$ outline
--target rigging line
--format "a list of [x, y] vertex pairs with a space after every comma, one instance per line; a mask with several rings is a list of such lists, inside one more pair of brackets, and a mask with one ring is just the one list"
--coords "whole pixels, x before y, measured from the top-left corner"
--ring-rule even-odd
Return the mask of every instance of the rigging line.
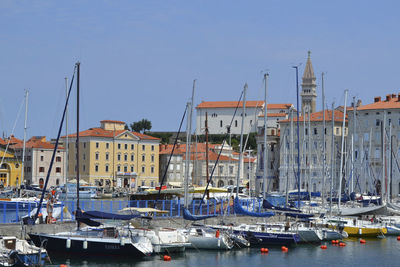
[[[241, 100], [243, 96], [243, 91], [242, 91], [236, 106], [235, 110], [228, 128], [227, 132], [224, 137], [221, 148], [219, 152], [211, 173], [209, 180], [206, 187], [199, 205], [197, 211], [198, 212], [203, 202], [210, 183], [211, 183], [213, 176], [215, 170], [224, 147], [226, 140], [229, 135], [230, 131], [232, 125]], [[244, 114], [241, 115], [244, 116]], [[207, 172], [209, 171], [207, 170], [206, 170]]]
[[[37, 210], [35, 216], [34, 216], [32, 224], [35, 224], [35, 222], [41, 209], [41, 204], [42, 206], [44, 196], [50, 176], [56, 153], [58, 146], [59, 140], [63, 126], [66, 112], [68, 106], [69, 98], [71, 93], [75, 75], [77, 67], [77, 64], [75, 64], [72, 77], [71, 80], [67, 98], [66, 101], [63, 114], [59, 128], [57, 137], [52, 156], [46, 178], [39, 204], [37, 208]], [[79, 136], [79, 133], [77, 133], [77, 136]], [[79, 182], [78, 180], [77, 183]]]
[[14, 123], [11, 134], [8, 139], [7, 145], [0, 163], [0, 166], [2, 166], [7, 152], [11, 141], [11, 137], [14, 133], [16, 126], [17, 122], [19, 119], [22, 108], [24, 103], [24, 99], [23, 99], [19, 108], [16, 119], [14, 122]]
[[161, 181], [159, 191], [157, 195], [156, 200], [154, 203], [155, 207], [157, 202], [161, 193], [162, 186], [166, 177], [167, 172], [176, 146], [178, 141], [179, 133], [180, 135], [182, 124], [183, 126], [184, 118], [185, 118], [188, 107], [187, 105], [186, 107], [182, 117], [177, 135], [176, 136], [172, 150], [169, 158], [168, 161], [166, 168], [164, 172], [163, 177]]

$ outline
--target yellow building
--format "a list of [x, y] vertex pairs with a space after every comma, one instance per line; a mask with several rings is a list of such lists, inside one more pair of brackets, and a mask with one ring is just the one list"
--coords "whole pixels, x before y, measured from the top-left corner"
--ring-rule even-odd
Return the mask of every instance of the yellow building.
[[[147, 135], [129, 131], [125, 129], [125, 122], [108, 120], [102, 120], [100, 128], [93, 128], [80, 132], [79, 136], [80, 142], [79, 146], [80, 154], [80, 178], [92, 185], [97, 185], [105, 187], [122, 187], [136, 189], [140, 186], [157, 186], [159, 179], [159, 147], [160, 139], [152, 137]], [[68, 180], [75, 179], [76, 175], [76, 134], [72, 134], [68, 136]], [[66, 143], [66, 136], [62, 137], [64, 144]]]
[[14, 151], [8, 148], [6, 153], [6, 144], [1, 138], [0, 143], [0, 164], [1, 162], [0, 171], [0, 183], [4, 186], [11, 186], [15, 187], [20, 185], [21, 179], [20, 180], [21, 175], [21, 171], [22, 165], [21, 160], [14, 156]]

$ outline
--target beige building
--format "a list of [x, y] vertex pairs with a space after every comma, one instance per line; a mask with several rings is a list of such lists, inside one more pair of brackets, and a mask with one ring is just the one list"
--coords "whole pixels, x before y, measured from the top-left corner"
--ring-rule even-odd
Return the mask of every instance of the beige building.
[[[139, 186], [158, 186], [159, 162], [159, 147], [160, 139], [143, 134], [129, 131], [125, 129], [125, 122], [109, 120], [102, 120], [99, 128], [93, 128], [80, 132], [79, 136], [80, 160], [80, 178], [91, 184], [106, 187], [122, 187], [135, 189]], [[68, 136], [69, 140], [68, 165], [68, 179], [75, 179], [77, 167], [76, 164], [76, 134], [72, 134]], [[61, 140], [66, 141], [65, 135]]]

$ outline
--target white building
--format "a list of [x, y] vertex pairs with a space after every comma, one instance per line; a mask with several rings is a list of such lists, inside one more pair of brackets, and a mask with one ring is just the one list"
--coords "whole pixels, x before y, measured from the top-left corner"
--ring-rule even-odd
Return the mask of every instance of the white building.
[[[354, 171], [353, 190], [356, 192], [382, 194], [385, 198], [389, 197], [394, 198], [399, 196], [400, 192], [400, 151], [399, 147], [400, 143], [400, 94], [388, 94], [384, 100], [379, 97], [375, 97], [373, 103], [364, 105], [358, 104], [356, 108], [355, 121], [353, 109], [349, 109], [349, 139], [348, 144], [351, 145], [351, 135], [354, 143], [353, 155], [354, 161]], [[392, 147], [392, 156], [390, 156], [390, 147]], [[384, 128], [386, 134], [382, 134]]]
[[[42, 136], [37, 137], [33, 137], [26, 142], [24, 169], [24, 182], [29, 185], [32, 184], [43, 186], [48, 172], [53, 152], [55, 146], [49, 142], [46, 141], [46, 137]], [[65, 150], [63, 147], [59, 146], [56, 153], [49, 179], [48, 186], [56, 186], [64, 183], [65, 177]], [[17, 157], [22, 158], [23, 150], [23, 144], [20, 143], [13, 146], [13, 148]]]
[[[243, 102], [240, 102], [238, 106], [238, 102], [234, 101], [207, 101], [199, 104], [196, 108], [197, 112], [196, 117], [196, 134], [200, 135], [204, 134], [206, 114], [207, 114], [209, 134], [226, 134], [229, 126], [232, 120], [232, 124], [230, 129], [230, 133], [236, 135], [240, 135], [241, 131], [241, 119]], [[263, 114], [264, 105], [264, 101], [246, 101], [246, 109], [244, 121], [244, 134], [257, 131], [256, 123], [259, 116]], [[267, 112], [272, 114], [283, 113], [287, 114], [289, 110], [293, 105], [291, 104], [268, 104], [267, 108]], [[268, 115], [268, 119], [276, 120], [276, 118], [270, 118]], [[233, 118], [237, 106], [236, 116]]]

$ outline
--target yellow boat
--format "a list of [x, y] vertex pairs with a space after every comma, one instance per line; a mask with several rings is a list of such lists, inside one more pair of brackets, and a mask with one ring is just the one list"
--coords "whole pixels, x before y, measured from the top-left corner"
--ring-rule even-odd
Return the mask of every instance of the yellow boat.
[[376, 237], [381, 236], [387, 233], [387, 228], [382, 226], [370, 223], [366, 221], [361, 221], [356, 219], [344, 218], [338, 219], [329, 219], [326, 223], [329, 228], [337, 230], [342, 230], [348, 233], [349, 237]]

